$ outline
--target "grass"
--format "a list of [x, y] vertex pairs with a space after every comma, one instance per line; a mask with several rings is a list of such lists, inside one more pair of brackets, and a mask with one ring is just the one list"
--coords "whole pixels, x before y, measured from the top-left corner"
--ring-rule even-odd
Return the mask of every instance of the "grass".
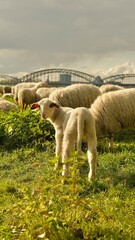
[[[87, 178], [88, 170], [88, 165], [86, 156], [77, 159], [74, 155], [72, 160], [74, 163], [70, 168], [71, 175], [66, 184], [62, 184], [61, 169], [57, 172], [53, 172], [53, 168], [55, 163], [54, 150], [49, 148], [46, 152], [26, 148], [9, 152], [0, 152], [0, 239], [3, 240], [15, 239], [24, 240], [28, 239], [33, 240], [37, 239], [54, 240], [67, 240], [82, 239], [95, 240], [99, 239], [110, 240], [135, 240], [135, 150], [132, 142], [133, 136], [128, 135], [126, 138], [122, 135], [117, 137], [113, 154], [107, 151], [107, 146], [103, 139], [99, 144], [97, 175], [96, 179], [92, 182], [88, 182]], [[104, 151], [100, 150], [104, 144]]]

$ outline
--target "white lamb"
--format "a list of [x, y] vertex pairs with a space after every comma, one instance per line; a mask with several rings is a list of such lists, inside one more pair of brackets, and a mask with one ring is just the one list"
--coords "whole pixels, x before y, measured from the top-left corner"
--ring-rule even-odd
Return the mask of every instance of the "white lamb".
[[33, 109], [39, 108], [40, 110], [41, 117], [44, 119], [48, 119], [54, 127], [55, 129], [56, 151], [57, 162], [56, 167], [60, 164], [60, 155], [62, 154], [63, 171], [61, 175], [66, 176], [68, 175], [68, 165], [67, 160], [70, 155], [71, 151], [74, 149], [75, 143], [76, 141], [77, 145], [77, 150], [78, 154], [82, 153], [82, 151], [81, 147], [83, 138], [87, 141], [88, 149], [87, 154], [88, 152], [88, 159], [90, 170], [88, 176], [89, 180], [95, 177], [96, 165], [96, 158], [97, 152], [96, 147], [97, 143], [95, 127], [95, 123], [93, 118], [92, 115], [89, 110], [83, 107], [78, 108], [74, 109], [63, 107], [61, 107], [53, 101], [48, 98], [45, 98], [34, 104], [30, 108]]

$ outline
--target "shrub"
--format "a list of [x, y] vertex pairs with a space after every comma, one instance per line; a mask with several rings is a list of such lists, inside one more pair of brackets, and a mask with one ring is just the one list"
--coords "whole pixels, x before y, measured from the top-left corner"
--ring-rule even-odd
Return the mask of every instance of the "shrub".
[[41, 119], [38, 112], [32, 112], [29, 110], [24, 111], [23, 113], [18, 110], [19, 111], [7, 113], [3, 112], [0, 113], [0, 144], [3, 149], [10, 150], [18, 148], [29, 147], [35, 147], [38, 149], [45, 149], [48, 145], [53, 143], [54, 137], [54, 130], [51, 124], [47, 121]]

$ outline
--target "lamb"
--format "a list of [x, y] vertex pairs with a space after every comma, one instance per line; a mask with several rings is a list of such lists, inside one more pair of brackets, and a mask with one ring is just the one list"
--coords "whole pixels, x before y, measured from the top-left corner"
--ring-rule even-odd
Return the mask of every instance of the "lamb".
[[[14, 91], [13, 89], [14, 96], [14, 100], [17, 104], [18, 102], [18, 96], [19, 90], [26, 88], [28, 88], [35, 87], [37, 83], [38, 84], [40, 82], [21, 82], [23, 83], [19, 83], [14, 86]], [[49, 86], [45, 83], [44, 82], [45, 85], [43, 86], [47, 87]]]
[[57, 89], [56, 87], [52, 87], [48, 88], [49, 87], [43, 87], [45, 88], [41, 88], [37, 89], [36, 94], [36, 101], [38, 101], [42, 99], [43, 98], [49, 97], [49, 96], [53, 91]]
[[18, 93], [18, 102], [21, 107], [22, 111], [27, 108], [27, 106], [35, 102], [36, 98], [36, 93], [37, 89], [41, 87], [45, 87], [46, 85], [46, 84], [42, 82], [38, 82], [40, 83], [37, 83], [34, 87], [21, 89], [20, 90]]
[[127, 89], [116, 91], [105, 93], [97, 98], [95, 101], [91, 106], [90, 110], [95, 120], [95, 121], [97, 136], [108, 136], [110, 139], [109, 147], [111, 151], [113, 148], [113, 134], [118, 132], [122, 129], [135, 129], [135, 89], [131, 88], [133, 89]]
[[63, 170], [62, 173], [63, 176], [68, 176], [68, 165], [67, 160], [70, 155], [71, 151], [74, 149], [75, 143], [76, 141], [77, 143], [77, 150], [78, 154], [82, 154], [81, 146], [83, 138], [85, 138], [87, 142], [88, 148], [87, 155], [88, 153], [88, 160], [90, 169], [89, 171], [88, 178], [89, 180], [95, 177], [96, 163], [96, 158], [97, 152], [96, 147], [97, 143], [95, 127], [95, 123], [93, 118], [92, 115], [89, 110], [83, 107], [78, 108], [74, 109], [65, 107], [60, 107], [57, 103], [53, 101], [48, 98], [44, 98], [38, 102], [34, 103], [31, 107], [31, 109], [35, 109], [39, 108], [40, 110], [41, 118], [49, 120], [54, 127], [55, 131], [56, 148], [56, 152], [57, 162], [55, 166], [55, 170], [58, 167], [61, 161], [60, 159], [60, 155], [62, 155]]
[[50, 94], [49, 98], [54, 101], [59, 105], [65, 107], [69, 107], [73, 108], [82, 107], [90, 108], [91, 105], [98, 96], [102, 94], [101, 93], [98, 87], [94, 85], [90, 84], [74, 84], [72, 85], [71, 85], [61, 89], [58, 89], [54, 91]]
[[103, 85], [99, 88], [101, 92], [101, 94], [111, 91], [115, 91], [125, 89], [124, 87], [118, 85], [110, 84], [106, 84], [104, 85]]

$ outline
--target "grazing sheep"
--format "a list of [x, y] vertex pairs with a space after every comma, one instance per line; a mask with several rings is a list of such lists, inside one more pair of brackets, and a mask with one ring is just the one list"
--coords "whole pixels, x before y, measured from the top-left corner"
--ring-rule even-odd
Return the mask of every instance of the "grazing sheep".
[[113, 149], [113, 134], [120, 131], [122, 129], [135, 129], [135, 89], [126, 89], [122, 90], [105, 93], [97, 98], [93, 104], [91, 106], [90, 110], [95, 120], [95, 121], [97, 136], [108, 136], [110, 139], [110, 146], [109, 144], [110, 149]]
[[38, 101], [42, 99], [42, 98], [46, 98], [49, 97], [49, 96], [53, 91], [57, 89], [56, 87], [52, 87], [48, 88], [49, 87], [43, 87], [45, 88], [41, 88], [37, 89], [36, 94], [36, 101]]
[[58, 160], [57, 164], [55, 166], [57, 167], [60, 163], [60, 154], [62, 154], [63, 171], [61, 175], [66, 176], [68, 175], [68, 166], [67, 159], [70, 155], [71, 151], [74, 149], [75, 143], [76, 141], [77, 145], [77, 152], [81, 155], [82, 151], [81, 147], [83, 138], [87, 141], [88, 149], [87, 154], [88, 152], [88, 159], [90, 170], [88, 175], [88, 179], [94, 178], [95, 176], [96, 164], [96, 155], [97, 153], [96, 148], [97, 142], [96, 138], [95, 123], [91, 113], [90, 112], [87, 108], [82, 107], [74, 109], [65, 107], [60, 107], [57, 103], [53, 101], [48, 98], [45, 98], [34, 104], [30, 108], [33, 109], [40, 108], [40, 113], [42, 118], [44, 119], [48, 119], [54, 127], [55, 129], [56, 151], [56, 156]]
[[111, 91], [115, 91], [125, 89], [124, 87], [118, 85], [110, 84], [104, 84], [106, 85], [102, 85], [99, 89], [100, 89], [101, 94]]
[[11, 102], [6, 100], [0, 99], [0, 111], [13, 111], [17, 109], [18, 107], [16, 104], [12, 103]]
[[[19, 90], [26, 88], [31, 88], [36, 86], [36, 84], [41, 83], [43, 82], [21, 82], [23, 83], [19, 83], [14, 86], [14, 91], [13, 89], [14, 93], [13, 91], [14, 95], [14, 100], [17, 104], [18, 102], [18, 96]], [[46, 88], [48, 86], [45, 82], [44, 85]]]
[[35, 102], [36, 100], [36, 92], [38, 88], [42, 87], [46, 87], [46, 84], [42, 82], [37, 83], [34, 87], [28, 88], [24, 88], [19, 90], [18, 95], [18, 102], [21, 107], [21, 108], [23, 112], [24, 108], [26, 109], [27, 106]]
[[101, 95], [99, 88], [97, 86], [90, 84], [75, 84], [71, 85], [61, 89], [58, 89], [54, 91], [50, 94], [49, 98], [54, 101], [59, 105], [65, 107], [69, 107], [73, 108], [82, 107], [90, 108], [91, 105], [99, 95]]
[[12, 93], [6, 93], [2, 95], [2, 99], [14, 99], [14, 94]]

